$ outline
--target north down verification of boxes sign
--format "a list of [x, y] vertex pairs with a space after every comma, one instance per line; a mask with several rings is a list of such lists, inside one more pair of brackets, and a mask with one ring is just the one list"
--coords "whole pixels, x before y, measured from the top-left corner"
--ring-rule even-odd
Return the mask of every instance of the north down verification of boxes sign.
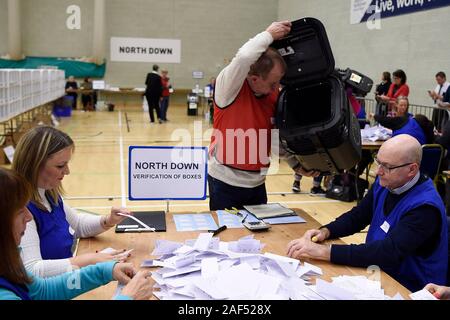
[[[199, 170], [200, 164], [196, 163], [177, 163], [155, 162], [135, 162], [135, 170], [195, 170]], [[202, 179], [202, 175], [198, 174], [185, 174], [187, 173], [180, 174], [176, 174], [150, 173], [145, 174], [141, 173], [138, 174], [137, 173], [133, 174], [133, 179]]]

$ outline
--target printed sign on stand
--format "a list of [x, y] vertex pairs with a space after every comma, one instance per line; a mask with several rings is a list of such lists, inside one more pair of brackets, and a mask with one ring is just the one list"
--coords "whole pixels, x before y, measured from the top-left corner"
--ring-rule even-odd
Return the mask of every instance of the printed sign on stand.
[[129, 200], [202, 200], [206, 199], [207, 168], [207, 147], [167, 147], [129, 146]]

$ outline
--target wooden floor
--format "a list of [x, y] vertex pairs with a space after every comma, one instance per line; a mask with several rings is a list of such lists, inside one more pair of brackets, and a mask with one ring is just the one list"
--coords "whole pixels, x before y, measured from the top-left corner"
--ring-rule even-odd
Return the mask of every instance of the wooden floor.
[[[128, 175], [127, 177], [128, 147], [132, 145], [139, 146], [192, 146], [208, 146], [212, 126], [201, 116], [187, 116], [186, 105], [170, 105], [167, 117], [170, 121], [163, 124], [149, 124], [149, 114], [143, 111], [140, 106], [118, 106], [113, 112], [102, 111], [92, 112], [74, 111], [71, 117], [61, 119], [59, 128], [69, 134], [75, 142], [75, 152], [70, 165], [71, 174], [64, 179], [63, 184], [67, 194], [67, 203], [73, 207], [101, 214], [107, 213], [112, 205], [125, 206], [133, 210], [155, 210], [166, 209], [166, 202], [156, 201], [128, 201], [127, 196]], [[302, 193], [294, 195], [291, 190], [293, 179], [293, 171], [282, 161], [278, 172], [267, 177], [266, 185], [269, 196], [269, 202], [279, 202], [288, 206], [300, 208], [308, 212], [321, 224], [327, 223], [352, 207], [354, 203], [341, 202], [308, 194], [312, 184], [312, 178], [304, 178], [301, 185]], [[203, 201], [170, 201], [170, 211], [175, 212], [185, 211], [199, 212], [208, 210], [208, 200]], [[366, 234], [362, 233], [342, 239], [349, 243], [359, 243], [364, 241]], [[197, 130], [194, 135], [194, 125]]]

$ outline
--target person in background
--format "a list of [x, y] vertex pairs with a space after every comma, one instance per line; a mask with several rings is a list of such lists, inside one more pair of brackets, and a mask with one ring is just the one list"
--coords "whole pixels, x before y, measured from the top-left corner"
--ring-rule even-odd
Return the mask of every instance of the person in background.
[[83, 111], [92, 111], [94, 110], [93, 103], [93, 91], [92, 93], [93, 88], [91, 79], [88, 77], [86, 77], [81, 85], [81, 89], [87, 91], [86, 93], [82, 93], [81, 99], [83, 107]]
[[[214, 96], [214, 115], [213, 132], [210, 146], [208, 167], [209, 171], [208, 180], [210, 200], [210, 210], [216, 210], [235, 207], [241, 209], [243, 205], [262, 204], [267, 203], [267, 195], [265, 185], [266, 174], [270, 164], [271, 130], [274, 126], [275, 107], [280, 87], [279, 82], [285, 73], [286, 65], [283, 59], [277, 51], [268, 47], [274, 40], [281, 39], [289, 33], [291, 26], [290, 21], [272, 22], [268, 28], [251, 39], [241, 47], [229, 65], [222, 70], [216, 80]], [[312, 172], [307, 172], [299, 166], [295, 170], [302, 175], [312, 175], [318, 173]], [[245, 142], [245, 132], [255, 133], [253, 138], [247, 139], [249, 143], [242, 143], [243, 138]], [[225, 137], [230, 136], [231, 131], [233, 143], [228, 143]]]
[[169, 81], [170, 79], [168, 76], [168, 70], [163, 69], [161, 72], [162, 91], [161, 95], [160, 106], [160, 119], [165, 122], [169, 121], [167, 118], [167, 113], [169, 105], [169, 103], [170, 91], [172, 87]]
[[388, 92], [392, 82], [391, 81], [391, 76], [390, 72], [386, 71], [382, 73], [381, 82], [381, 83], [376, 86], [375, 95], [375, 100], [377, 101], [375, 114], [380, 115], [386, 115], [387, 113], [387, 106], [380, 98], [380, 96], [385, 95], [387, 95]]
[[[449, 93], [448, 87], [449, 89], [450, 83], [446, 79], [446, 74], [440, 70], [435, 76], [436, 81], [437, 85], [433, 91], [428, 90], [428, 95], [432, 98], [435, 105], [439, 105], [441, 102], [445, 101], [445, 96], [448, 91]], [[443, 128], [449, 119], [448, 110], [443, 109], [435, 108], [432, 115], [432, 120], [435, 125], [437, 131], [441, 133]]]
[[386, 71], [382, 73], [381, 82], [376, 86], [375, 95], [376, 96], [387, 95], [387, 94], [392, 83], [391, 80], [391, 76], [390, 72]]
[[[82, 268], [75, 272], [70, 272], [50, 278], [45, 279], [29, 274], [26, 270], [20, 258], [20, 244], [28, 223], [33, 219], [26, 206], [32, 195], [33, 191], [31, 185], [19, 174], [10, 170], [0, 168], [0, 205], [1, 209], [0, 215], [0, 300], [68, 300], [100, 286], [107, 284], [111, 281], [116, 280], [125, 285], [120, 294], [114, 298], [118, 300], [148, 300], [152, 294], [152, 283], [149, 277], [149, 273], [144, 271], [137, 272], [133, 265], [128, 263], [119, 263], [115, 261], [108, 261]], [[76, 277], [78, 285], [73, 287], [68, 285]]]
[[73, 140], [64, 132], [49, 126], [39, 126], [30, 130], [22, 136], [17, 145], [12, 166], [13, 170], [25, 177], [32, 187], [31, 201], [26, 205], [33, 217], [28, 223], [21, 245], [21, 255], [26, 269], [32, 274], [43, 277], [58, 275], [72, 269], [72, 266], [82, 267], [100, 262], [112, 260], [113, 258], [124, 260], [117, 252], [113, 254], [97, 253], [91, 253], [73, 257], [72, 247], [77, 237], [85, 238], [97, 235], [111, 228], [125, 219], [119, 213], [132, 214], [125, 208], [113, 207], [109, 215], [102, 215], [80, 214], [68, 206], [62, 198], [63, 192], [62, 181], [65, 175], [70, 173], [69, 164], [74, 148]]
[[145, 94], [148, 104], [148, 108], [150, 119], [150, 123], [155, 123], [154, 113], [153, 110], [156, 110], [156, 115], [160, 124], [162, 123], [160, 112], [160, 108], [159, 106], [161, 95], [163, 90], [161, 77], [158, 73], [159, 67], [158, 65], [153, 65], [152, 72], [147, 74], [146, 81], [145, 80], [146, 88]]
[[383, 102], [388, 104], [388, 113], [395, 108], [397, 98], [401, 96], [405, 97], [409, 97], [409, 87], [406, 83], [407, 77], [403, 70], [400, 69], [393, 72], [393, 82], [390, 87], [388, 93], [385, 95], [380, 95], [379, 98]]
[[216, 78], [215, 77], [211, 77], [210, 79], [210, 83], [206, 86], [209, 90], [209, 96], [207, 101], [208, 103], [209, 109], [209, 113], [210, 119], [209, 119], [211, 124], [213, 123], [214, 115], [214, 104], [213, 99], [214, 95]]
[[377, 122], [383, 126], [392, 130], [392, 137], [401, 134], [408, 134], [416, 138], [421, 145], [435, 142], [434, 141], [434, 135], [432, 122], [423, 115], [419, 115], [414, 116], [408, 112], [409, 106], [409, 100], [405, 97], [399, 97], [397, 100], [396, 106], [392, 113], [392, 116], [371, 115]]
[[[292, 258], [310, 258], [324, 260], [337, 264], [364, 268], [373, 265], [379, 266], [383, 270], [411, 291], [418, 291], [430, 282], [442, 285], [446, 283], [448, 258], [448, 228], [444, 205], [431, 180], [419, 171], [423, 151], [417, 140], [408, 135], [400, 135], [390, 139], [383, 143], [375, 160], [377, 164], [377, 179], [368, 193], [358, 205], [332, 222], [318, 229], [309, 230], [300, 238], [292, 241], [288, 244], [287, 255]], [[365, 243], [357, 245], [323, 244], [325, 240], [346, 237], [364, 229], [369, 226]]]
[[76, 91], [77, 89], [78, 91], [78, 85], [73, 76], [70, 76], [66, 82], [65, 87], [66, 95], [67, 95], [73, 98], [72, 103], [72, 109], [75, 110], [77, 106], [77, 99], [78, 95]]

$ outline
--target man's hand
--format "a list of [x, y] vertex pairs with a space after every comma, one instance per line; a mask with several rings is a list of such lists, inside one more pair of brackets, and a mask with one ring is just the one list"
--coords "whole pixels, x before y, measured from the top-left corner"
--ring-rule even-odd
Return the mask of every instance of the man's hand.
[[331, 247], [327, 245], [317, 244], [311, 241], [311, 235], [306, 233], [302, 238], [291, 241], [288, 245], [287, 251], [287, 255], [292, 258], [297, 259], [304, 258], [302, 257], [317, 259], [321, 260], [330, 261], [331, 253]]
[[282, 21], [278, 22], [274, 22], [265, 30], [268, 32], [272, 35], [273, 40], [278, 40], [284, 37], [290, 32], [291, 26], [291, 22], [287, 21]]

